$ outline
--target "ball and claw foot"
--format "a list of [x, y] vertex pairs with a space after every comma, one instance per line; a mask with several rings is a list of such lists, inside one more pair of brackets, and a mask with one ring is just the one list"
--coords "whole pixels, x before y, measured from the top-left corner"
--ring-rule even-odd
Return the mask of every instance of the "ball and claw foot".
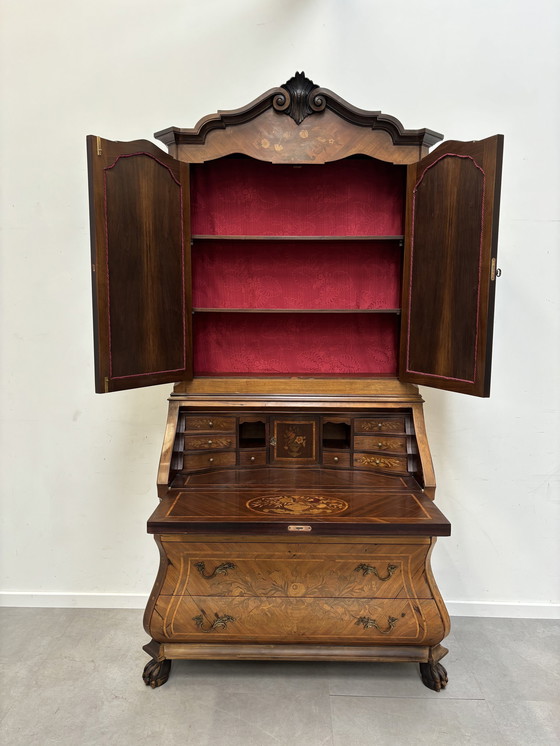
[[425, 686], [437, 692], [446, 687], [448, 681], [447, 670], [438, 662], [428, 662], [419, 664], [422, 681]]
[[151, 660], [146, 665], [143, 672], [143, 680], [146, 685], [152, 688], [156, 688], [165, 684], [169, 677], [171, 666], [171, 660], [162, 660], [164, 661]]

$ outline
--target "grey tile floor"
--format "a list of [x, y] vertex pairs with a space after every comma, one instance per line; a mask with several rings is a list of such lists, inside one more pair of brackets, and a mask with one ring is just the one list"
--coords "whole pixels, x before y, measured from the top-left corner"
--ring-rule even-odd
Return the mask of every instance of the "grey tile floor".
[[444, 661], [451, 679], [446, 690], [438, 694], [422, 686], [415, 664], [216, 662], [175, 661], [169, 682], [155, 691], [145, 687], [140, 676], [147, 657], [140, 648], [146, 642], [139, 611], [2, 608], [0, 614], [2, 628], [0, 694], [0, 742], [5, 746], [20, 746], [133, 744], [207, 746], [353, 746], [419, 744], [560, 745], [560, 622], [534, 620], [455, 618], [448, 642], [450, 653]]

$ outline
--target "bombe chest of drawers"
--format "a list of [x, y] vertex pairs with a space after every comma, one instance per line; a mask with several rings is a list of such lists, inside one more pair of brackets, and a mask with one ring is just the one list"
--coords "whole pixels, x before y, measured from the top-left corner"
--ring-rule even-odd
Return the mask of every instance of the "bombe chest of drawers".
[[484, 397], [489, 392], [502, 136], [476, 142], [446, 142], [427, 152], [442, 137], [432, 130], [406, 130], [395, 117], [357, 109], [300, 73], [243, 108], [206, 117], [192, 130], [173, 128], [155, 134], [168, 146], [169, 155], [148, 141], [122, 143], [88, 137], [90, 181], [97, 390], [101, 393], [174, 381], [158, 477], [159, 504], [147, 524], [160, 549], [160, 567], [144, 618], [150, 639], [144, 681], [153, 688], [167, 681], [172, 659], [417, 661], [424, 684], [438, 691], [447, 684], [442, 642], [449, 631], [449, 618], [431, 572], [430, 555], [437, 537], [450, 535], [450, 524], [434, 503], [435, 480], [417, 383]]

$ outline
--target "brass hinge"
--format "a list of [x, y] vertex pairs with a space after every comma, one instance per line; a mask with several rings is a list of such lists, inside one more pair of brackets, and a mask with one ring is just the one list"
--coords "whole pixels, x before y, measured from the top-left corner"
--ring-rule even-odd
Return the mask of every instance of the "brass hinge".
[[491, 275], [490, 277], [491, 281], [495, 281], [496, 277], [500, 277], [501, 275], [501, 269], [497, 268], [496, 266], [496, 262], [497, 262], [496, 258], [492, 258], [491, 263]]
[[101, 138], [98, 136], [96, 136], [97, 150], [97, 154], [99, 157], [102, 153]]

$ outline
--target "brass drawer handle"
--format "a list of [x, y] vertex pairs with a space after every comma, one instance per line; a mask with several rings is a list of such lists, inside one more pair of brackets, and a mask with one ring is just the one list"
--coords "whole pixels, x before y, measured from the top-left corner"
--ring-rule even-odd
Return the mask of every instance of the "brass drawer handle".
[[364, 563], [360, 563], [355, 569], [356, 573], [362, 571], [364, 577], [371, 573], [375, 575], [380, 581], [387, 581], [395, 572], [398, 568], [398, 566], [393, 564], [387, 564], [387, 573], [385, 576], [381, 576], [375, 566], [371, 566]]
[[356, 622], [357, 626], [363, 625], [364, 629], [375, 628], [379, 633], [384, 634], [389, 634], [393, 629], [398, 619], [394, 617], [390, 616], [387, 619], [387, 623], [388, 625], [386, 629], [381, 629], [381, 628], [375, 619], [372, 619], [368, 617], [360, 617]]
[[233, 562], [225, 562], [217, 565], [211, 574], [205, 574], [205, 564], [202, 560], [194, 565], [199, 571], [203, 578], [208, 579], [208, 580], [213, 578], [217, 575], [222, 574], [227, 575], [228, 570], [237, 568]]
[[215, 619], [209, 627], [204, 628], [204, 618], [202, 614], [196, 616], [192, 618], [196, 625], [201, 631], [206, 633], [226, 628], [228, 623], [236, 621], [234, 617], [226, 614], [220, 617], [217, 612], [215, 614]]

